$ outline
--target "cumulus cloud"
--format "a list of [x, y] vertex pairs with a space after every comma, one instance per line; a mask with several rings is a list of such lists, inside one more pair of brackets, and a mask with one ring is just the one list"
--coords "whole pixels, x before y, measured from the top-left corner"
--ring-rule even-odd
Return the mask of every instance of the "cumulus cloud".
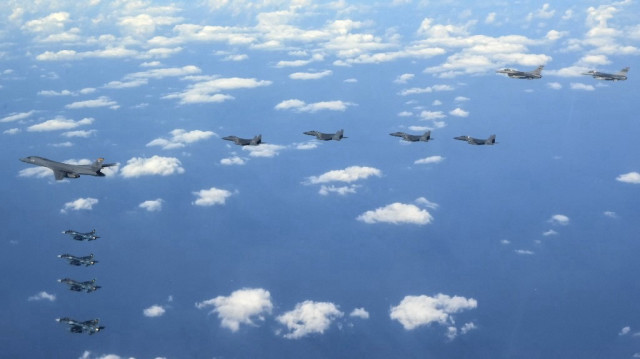
[[414, 78], [415, 76], [414, 74], [406, 73], [401, 75], [400, 75], [393, 81], [396, 83], [401, 84], [405, 84], [410, 80]]
[[357, 217], [358, 220], [368, 224], [381, 223], [404, 224], [410, 224], [425, 225], [430, 223], [434, 219], [429, 212], [412, 204], [406, 204], [397, 202], [374, 210], [369, 210]]
[[445, 158], [439, 155], [434, 155], [436, 156], [431, 156], [421, 159], [415, 161], [414, 163], [417, 164], [433, 164], [442, 162], [444, 159]]
[[430, 201], [426, 198], [424, 197], [420, 197], [415, 200], [415, 203], [431, 209], [436, 209], [440, 206], [438, 204]]
[[91, 136], [96, 133], [96, 130], [79, 130], [75, 131], [70, 131], [62, 133], [62, 136], [70, 138], [76, 137], [87, 138]]
[[631, 330], [632, 329], [628, 326], [624, 326], [618, 334], [619, 336], [623, 336], [629, 334]]
[[449, 112], [450, 115], [458, 117], [468, 117], [469, 113], [469, 112], [464, 110], [460, 108], [457, 108]]
[[398, 305], [391, 308], [390, 315], [391, 319], [399, 321], [406, 330], [412, 330], [418, 327], [434, 323], [444, 325], [454, 324], [453, 314], [466, 310], [477, 308], [477, 302], [475, 299], [458, 296], [451, 297], [440, 293], [433, 297], [425, 295], [415, 296], [406, 296]]
[[215, 103], [222, 102], [233, 99], [233, 96], [220, 93], [222, 91], [241, 89], [248, 89], [267, 86], [271, 85], [272, 81], [262, 80], [258, 80], [254, 78], [243, 78], [234, 77], [230, 78], [221, 78], [207, 79], [204, 81], [200, 81], [188, 86], [184, 91], [170, 94], [162, 97], [166, 99], [179, 99], [181, 104], [210, 103]]
[[152, 305], [152, 306], [143, 310], [143, 315], [147, 317], [159, 317], [165, 314], [166, 311], [164, 307], [157, 305]]
[[105, 96], [102, 96], [93, 100], [89, 100], [74, 102], [65, 106], [65, 108], [72, 109], [93, 108], [104, 107], [108, 107], [112, 109], [116, 109], [120, 107], [116, 102]]
[[50, 301], [52, 302], [56, 300], [56, 295], [47, 293], [46, 291], [42, 291], [37, 294], [29, 297], [28, 297], [27, 301], [40, 301], [45, 300]]
[[264, 143], [257, 146], [243, 146], [241, 150], [249, 152], [249, 156], [254, 157], [262, 157], [269, 158], [277, 156], [281, 150], [283, 150], [287, 147], [283, 146], [274, 144], [264, 144]]
[[624, 174], [619, 175], [616, 179], [618, 181], [626, 183], [635, 184], [640, 184], [640, 173], [633, 171], [635, 172], [631, 172]]
[[557, 215], [553, 215], [548, 221], [550, 223], [556, 225], [568, 225], [570, 221], [569, 217], [565, 216], [567, 215], [559, 214], [555, 214]]
[[453, 86], [441, 84], [431, 86], [422, 88], [418, 88], [418, 87], [402, 90], [399, 94], [399, 95], [404, 96], [427, 93], [443, 91], [451, 91], [455, 88], [451, 87]]
[[570, 83], [570, 88], [573, 90], [595, 91], [595, 87], [593, 85], [589, 85], [581, 83]]
[[292, 110], [300, 112], [305, 112], [314, 113], [318, 111], [326, 110], [337, 111], [344, 111], [350, 106], [354, 106], [354, 103], [345, 102], [340, 100], [330, 101], [325, 101], [313, 103], [308, 104], [303, 101], [296, 99], [289, 99], [281, 102], [275, 106], [275, 110]]
[[514, 252], [520, 255], [532, 255], [536, 254], [534, 252], [529, 250], [517, 249], [518, 250], [514, 250]]
[[146, 144], [147, 147], [155, 146], [159, 146], [166, 150], [185, 147], [186, 145], [210, 138], [212, 136], [216, 135], [214, 132], [210, 131], [193, 130], [188, 132], [183, 129], [175, 129], [170, 132], [171, 137], [167, 139], [163, 138], [157, 138]]
[[151, 175], [157, 175], [166, 176], [176, 174], [181, 174], [185, 172], [184, 168], [181, 167], [181, 163], [177, 158], [169, 157], [162, 157], [156, 155], [150, 158], [135, 157], [128, 160], [126, 165], [122, 168], [121, 173], [124, 178], [132, 178]]
[[277, 317], [276, 320], [287, 327], [289, 332], [284, 334], [284, 338], [291, 339], [298, 339], [311, 334], [317, 333], [321, 334], [328, 329], [334, 320], [338, 318], [343, 317], [344, 313], [340, 311], [335, 304], [328, 302], [316, 302], [308, 300], [297, 304], [293, 310], [285, 313]]
[[548, 236], [557, 235], [558, 233], [558, 232], [552, 229], [548, 229], [550, 230], [543, 232], [542, 236]]
[[3, 131], [3, 134], [14, 135], [19, 133], [22, 131], [18, 128], [12, 128]]
[[87, 198], [79, 198], [71, 202], [67, 202], [61, 210], [60, 213], [66, 213], [70, 210], [76, 211], [85, 210], [92, 210], [94, 205], [95, 205], [99, 202], [98, 199], [89, 197]]
[[332, 70], [325, 70], [325, 71], [309, 73], [311, 72], [299, 72], [293, 73], [289, 75], [289, 78], [296, 80], [311, 80], [320, 79], [328, 76], [332, 74]]
[[607, 217], [612, 218], [617, 218], [617, 214], [615, 212], [611, 211], [606, 211], [602, 213]]
[[32, 111], [17, 113], [13, 113], [2, 118], [0, 118], [0, 123], [12, 122], [15, 121], [22, 120], [28, 118], [36, 112], [35, 110], [30, 110]]
[[341, 186], [340, 187], [332, 185], [329, 186], [325, 185], [321, 185], [321, 186], [318, 192], [319, 194], [324, 196], [328, 195], [332, 193], [335, 193], [339, 195], [343, 195], [352, 194], [356, 193], [356, 189], [360, 186], [357, 185]]
[[237, 156], [231, 156], [233, 157], [224, 158], [220, 160], [220, 163], [223, 165], [243, 165], [247, 162], [246, 161], [244, 158]]
[[233, 194], [229, 191], [212, 187], [209, 189], [204, 189], [193, 193], [197, 198], [192, 204], [199, 206], [225, 205], [226, 199]]
[[27, 127], [27, 131], [32, 132], [42, 132], [64, 130], [72, 129], [80, 126], [89, 125], [94, 122], [94, 118], [84, 118], [78, 121], [67, 119], [61, 116], [58, 116], [53, 119]]
[[356, 308], [350, 313], [350, 317], [355, 317], [363, 319], [367, 319], [370, 317], [369, 312], [364, 309], [366, 308]]
[[308, 178], [308, 183], [313, 184], [319, 184], [333, 182], [342, 182], [349, 183], [375, 176], [379, 177], [383, 174], [379, 169], [371, 167], [355, 166], [351, 166], [341, 170], [333, 170], [325, 173], [319, 176], [312, 176]]
[[255, 326], [254, 320], [264, 321], [266, 315], [270, 315], [273, 307], [269, 291], [259, 288], [255, 289], [251, 288], [245, 288], [232, 292], [230, 296], [219, 296], [215, 298], [196, 303], [198, 309], [213, 307], [211, 314], [216, 313], [221, 320], [221, 326], [229, 329], [233, 332], [237, 332], [242, 324], [251, 325]]
[[550, 89], [558, 90], [562, 88], [562, 85], [560, 83], [556, 82], [549, 82], [551, 83], [547, 83], [547, 87], [552, 88]]
[[158, 198], [159, 199], [145, 201], [139, 204], [139, 207], [151, 212], [161, 211], [162, 209], [162, 205], [164, 201], [162, 199]]
[[420, 118], [424, 120], [435, 120], [440, 119], [446, 117], [442, 111], [429, 111], [425, 110], [420, 113]]

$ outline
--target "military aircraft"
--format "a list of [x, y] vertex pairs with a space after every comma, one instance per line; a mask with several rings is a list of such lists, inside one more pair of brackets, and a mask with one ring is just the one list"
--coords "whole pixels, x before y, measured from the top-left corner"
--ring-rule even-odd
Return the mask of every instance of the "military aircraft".
[[422, 142], [427, 142], [431, 139], [430, 134], [431, 136], [431, 131], [427, 131], [422, 135], [413, 135], [402, 132], [395, 132], [390, 134], [391, 136], [400, 137], [404, 140], [406, 141], [415, 142], [424, 141]]
[[56, 180], [61, 180], [65, 178], [77, 178], [81, 175], [87, 175], [104, 177], [106, 175], [100, 171], [101, 169], [107, 167], [116, 166], [116, 163], [111, 163], [107, 164], [103, 163], [104, 159], [99, 157], [92, 165], [77, 165], [64, 163], [50, 160], [42, 157], [34, 156], [28, 156], [30, 157], [21, 158], [20, 161], [31, 164], [46, 167], [52, 170]]
[[314, 136], [319, 140], [325, 140], [323, 141], [334, 140], [339, 141], [344, 138], [348, 138], [342, 135], [344, 131], [343, 131], [342, 129], [334, 133], [324, 133], [317, 131], [310, 131], [304, 132], [305, 135], [309, 135]]
[[627, 74], [630, 68], [626, 67], [627, 68], [624, 68], [619, 72], [615, 74], [612, 74], [600, 72], [593, 70], [592, 70], [582, 74], [584, 75], [589, 75], [598, 80], [615, 81], [622, 81], [627, 80]]
[[57, 318], [56, 321], [62, 323], [69, 325], [69, 331], [73, 333], [88, 333], [90, 336], [106, 328], [103, 326], [98, 326], [99, 319], [95, 319], [81, 322], [67, 317]]
[[88, 255], [90, 256], [85, 256], [79, 257], [68, 254], [62, 254], [57, 256], [60, 258], [67, 259], [70, 265], [79, 266], [83, 265], [88, 267], [89, 266], [98, 263], [98, 261], [94, 260], [93, 261], [94, 255], [92, 254]]
[[222, 139], [232, 141], [237, 145], [244, 146], [250, 145], [251, 146], [256, 146], [261, 144], [262, 140], [261, 135], [256, 135], [258, 136], [253, 137], [253, 139], [248, 139], [240, 138], [236, 136], [227, 136], [222, 138]]
[[96, 230], [94, 229], [90, 232], [84, 233], [78, 232], [70, 229], [62, 232], [64, 234], [71, 235], [74, 240], [83, 241], [85, 240], [90, 241], [98, 239], [100, 237], [96, 235]]
[[496, 71], [498, 73], [508, 74], [506, 75], [511, 78], [526, 79], [539, 79], [542, 77], [541, 72], [545, 65], [541, 65], [533, 71], [521, 71], [513, 69], [507, 68]]
[[94, 279], [90, 281], [79, 282], [68, 278], [60, 279], [57, 281], [69, 285], [69, 289], [73, 291], [91, 293], [102, 287], [100, 286], [96, 286], [95, 283], [96, 280]]
[[487, 139], [479, 139], [468, 136], [458, 136], [453, 139], [465, 141], [470, 144], [473, 145], [493, 145], [497, 142], [495, 140], [496, 136], [497, 135], [492, 135]]

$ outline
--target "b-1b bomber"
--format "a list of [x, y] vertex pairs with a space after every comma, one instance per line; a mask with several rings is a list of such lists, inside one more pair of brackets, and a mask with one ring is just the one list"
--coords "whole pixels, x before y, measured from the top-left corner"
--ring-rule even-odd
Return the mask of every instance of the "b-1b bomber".
[[474, 145], [493, 145], [497, 142], [495, 141], [496, 135], [494, 134], [487, 139], [481, 139], [475, 138], [468, 136], [460, 136], [453, 138], [457, 140], [465, 141], [469, 144]]
[[57, 257], [62, 258], [68, 260], [69, 265], [80, 266], [84, 265], [86, 267], [96, 264], [99, 261], [94, 260], [94, 255], [92, 254], [85, 256], [78, 257], [70, 254], [62, 254]]
[[94, 279], [89, 281], [79, 282], [69, 278], [58, 279], [58, 282], [63, 283], [69, 285], [69, 289], [72, 291], [91, 293], [102, 287], [95, 285], [96, 280]]
[[106, 328], [103, 326], [98, 326], [99, 320], [100, 319], [96, 319], [84, 321], [79, 321], [66, 317], [61, 318], [57, 318], [56, 321], [62, 323], [69, 325], [69, 331], [72, 333], [87, 333], [90, 335], [92, 335], [99, 332]]
[[341, 129], [335, 133], [323, 133], [318, 131], [312, 130], [314, 131], [308, 131], [304, 132], [305, 135], [309, 135], [314, 136], [319, 140], [329, 141], [330, 140], [340, 141], [341, 139], [346, 138], [348, 138], [343, 135], [345, 130]]
[[116, 166], [118, 163], [112, 163], [104, 164], [104, 158], [98, 158], [92, 165], [80, 165], [64, 163], [51, 160], [37, 156], [28, 156], [30, 157], [21, 158], [20, 161], [34, 165], [46, 167], [52, 170], [56, 180], [61, 180], [65, 178], [78, 178], [82, 175], [87, 175], [103, 177], [106, 175], [100, 171], [102, 168]]
[[427, 131], [422, 135], [415, 135], [409, 134], [402, 132], [395, 132], [390, 134], [391, 136], [400, 137], [404, 140], [406, 141], [413, 142], [417, 142], [421, 141], [423, 142], [427, 142], [432, 139], [431, 138], [431, 131]]
[[62, 232], [64, 234], [70, 235], [74, 240], [81, 241], [87, 240], [88, 241], [97, 240], [95, 239], [101, 238], [100, 237], [96, 235], [96, 230], [94, 229], [91, 231], [86, 233], [78, 232], [74, 230], [69, 229]]

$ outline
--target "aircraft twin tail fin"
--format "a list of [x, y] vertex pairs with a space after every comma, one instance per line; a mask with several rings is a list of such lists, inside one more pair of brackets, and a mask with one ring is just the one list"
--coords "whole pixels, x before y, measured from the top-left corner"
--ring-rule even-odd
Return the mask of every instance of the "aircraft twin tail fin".
[[490, 136], [485, 142], [487, 144], [495, 144], [496, 140], [495, 142], [496, 135], [494, 134]]
[[430, 134], [431, 136], [431, 131], [429, 131], [425, 132], [421, 137], [420, 140], [423, 141], [427, 142], [427, 141], [431, 140]]
[[622, 75], [626, 76], [626, 75], [628, 72], [630, 68], [631, 67], [626, 67], [622, 69], [618, 74], [618, 75]]
[[260, 134], [256, 136], [251, 140], [251, 145], [257, 145], [261, 144], [262, 140], [261, 138], [261, 134]]

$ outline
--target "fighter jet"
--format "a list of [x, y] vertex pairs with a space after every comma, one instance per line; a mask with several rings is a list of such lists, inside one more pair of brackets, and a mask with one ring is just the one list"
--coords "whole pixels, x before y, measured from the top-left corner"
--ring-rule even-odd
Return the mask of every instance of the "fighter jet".
[[400, 137], [404, 140], [406, 141], [415, 142], [424, 141], [422, 142], [427, 142], [432, 139], [430, 138], [431, 131], [427, 131], [422, 135], [413, 135], [402, 132], [398, 132], [390, 133], [391, 136]]
[[330, 140], [334, 140], [339, 141], [344, 138], [348, 138], [342, 135], [344, 131], [343, 131], [342, 129], [334, 133], [324, 133], [317, 131], [310, 131], [304, 132], [305, 135], [309, 135], [314, 136], [319, 140], [329, 141]]
[[493, 145], [497, 142], [495, 140], [496, 136], [497, 135], [492, 135], [487, 139], [479, 139], [468, 136], [458, 136], [453, 139], [465, 141], [470, 144], [473, 145]]
[[103, 326], [98, 326], [99, 319], [95, 319], [81, 322], [67, 317], [57, 318], [56, 321], [62, 323], [69, 325], [69, 331], [73, 333], [88, 333], [90, 336], [106, 328]]
[[68, 278], [64, 278], [57, 281], [69, 285], [69, 289], [73, 291], [91, 293], [102, 287], [95, 285], [95, 279], [89, 281], [79, 282]]
[[545, 65], [542, 65], [532, 71], [521, 71], [513, 69], [507, 68], [496, 71], [498, 73], [508, 74], [506, 75], [511, 78], [526, 79], [539, 79], [542, 77], [541, 72]]
[[99, 157], [92, 165], [78, 165], [63, 163], [36, 156], [30, 156], [25, 158], [21, 158], [20, 161], [31, 164], [46, 167], [52, 170], [56, 180], [61, 180], [65, 178], [77, 178], [81, 175], [87, 175], [104, 177], [106, 175], [100, 171], [103, 168], [118, 165], [115, 163], [111, 163], [107, 164], [103, 163], [104, 159]]
[[67, 259], [70, 265], [79, 266], [83, 265], [87, 267], [95, 264], [99, 262], [95, 260], [93, 260], [94, 256], [93, 254], [88, 255], [90, 256], [85, 256], [79, 257], [68, 254], [62, 254], [57, 256], [60, 258]]
[[85, 240], [90, 241], [100, 238], [100, 237], [96, 235], [96, 230], [94, 229], [90, 232], [84, 233], [78, 232], [70, 229], [62, 232], [63, 234], [67, 234], [71, 236], [74, 240], [83, 241]]
[[248, 139], [240, 138], [236, 136], [227, 136], [222, 138], [222, 139], [232, 141], [237, 145], [244, 146], [250, 145], [251, 146], [256, 146], [261, 144], [262, 140], [261, 135], [256, 135], [258, 136], [253, 137], [253, 139]]
[[627, 68], [624, 68], [619, 72], [615, 74], [612, 74], [600, 72], [593, 70], [592, 70], [582, 74], [584, 75], [589, 75], [598, 80], [615, 81], [622, 81], [627, 80], [627, 74], [630, 68], [626, 67]]

